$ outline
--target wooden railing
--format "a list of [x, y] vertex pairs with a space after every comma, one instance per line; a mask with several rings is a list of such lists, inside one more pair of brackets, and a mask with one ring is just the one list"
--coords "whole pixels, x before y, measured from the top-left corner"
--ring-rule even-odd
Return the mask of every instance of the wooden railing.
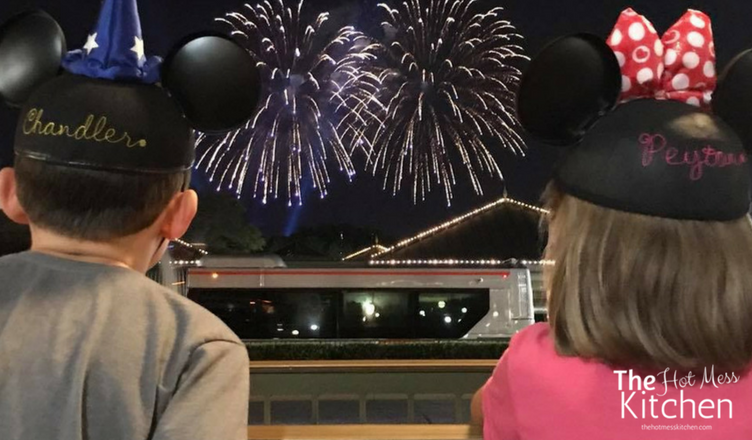
[[470, 400], [475, 392], [490, 377], [497, 360], [346, 360], [339, 361], [251, 361], [251, 393], [249, 413], [249, 425], [256, 426], [332, 425], [347, 424], [422, 424], [420, 429], [445, 423], [461, 424], [469, 421]]
[[354, 372], [407, 372], [418, 371], [423, 372], [438, 371], [451, 372], [455, 371], [462, 372], [491, 372], [497, 363], [498, 359], [480, 360], [471, 360], [462, 359], [458, 360], [352, 360], [332, 361], [328, 360], [320, 361], [250, 361], [250, 369], [251, 373], [287, 372], [292, 373], [317, 372], [333, 373]]
[[248, 440], [482, 440], [482, 430], [479, 426], [463, 425], [304, 425], [298, 426], [279, 425], [275, 426], [248, 426]]

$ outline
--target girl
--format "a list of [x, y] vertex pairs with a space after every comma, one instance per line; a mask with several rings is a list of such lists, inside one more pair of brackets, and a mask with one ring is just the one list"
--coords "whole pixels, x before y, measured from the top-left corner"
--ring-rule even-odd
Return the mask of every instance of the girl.
[[562, 39], [547, 47], [531, 65], [520, 86], [519, 117], [527, 130], [546, 141], [570, 146], [544, 196], [550, 212], [546, 258], [556, 262], [546, 273], [549, 322], [534, 325], [515, 335], [490, 379], [473, 400], [474, 420], [483, 422], [485, 440], [518, 439], [746, 439], [752, 438], [752, 378], [748, 373], [752, 355], [752, 230], [749, 215], [749, 171], [744, 147], [752, 144], [748, 119], [752, 113], [752, 54], [748, 52], [734, 60], [716, 86], [712, 40], [708, 16], [698, 11], [690, 11], [660, 39], [647, 19], [627, 9], [606, 44], [592, 36], [579, 35]]

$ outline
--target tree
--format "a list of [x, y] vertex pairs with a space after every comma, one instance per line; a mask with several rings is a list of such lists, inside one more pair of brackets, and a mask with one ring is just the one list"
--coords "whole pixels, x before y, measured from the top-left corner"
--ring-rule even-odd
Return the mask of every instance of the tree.
[[393, 241], [384, 237], [378, 230], [342, 224], [340, 225], [321, 225], [309, 228], [305, 228], [288, 237], [276, 237], [270, 240], [266, 251], [290, 258], [339, 261], [347, 255], [377, 243], [384, 240], [388, 242]]
[[185, 237], [187, 241], [206, 244], [209, 252], [213, 254], [243, 254], [261, 251], [265, 245], [265, 241], [260, 230], [247, 222], [245, 209], [239, 201], [228, 194], [208, 191], [200, 195], [199, 207], [197, 215]]

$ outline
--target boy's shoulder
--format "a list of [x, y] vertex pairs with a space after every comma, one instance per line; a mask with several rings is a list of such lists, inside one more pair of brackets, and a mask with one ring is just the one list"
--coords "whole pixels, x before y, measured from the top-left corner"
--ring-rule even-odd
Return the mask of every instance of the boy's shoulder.
[[54, 295], [91, 308], [92, 312], [108, 318], [110, 328], [114, 331], [119, 327], [142, 328], [193, 341], [194, 344], [219, 340], [241, 344], [240, 340], [220, 319], [206, 309], [142, 274], [128, 269], [81, 262], [35, 253], [23, 253], [0, 258], [0, 285], [6, 280], [22, 278], [12, 284], [27, 284], [25, 288], [43, 290], [50, 296]]
[[135, 302], [134, 307], [145, 313], [149, 313], [153, 319], [162, 320], [169, 327], [173, 327], [177, 333], [187, 333], [198, 339], [198, 342], [224, 341], [242, 344], [239, 339], [223, 321], [202, 306], [145, 276], [134, 272], [127, 274], [121, 274], [122, 279], [113, 290], [113, 295], [116, 300], [124, 303]]

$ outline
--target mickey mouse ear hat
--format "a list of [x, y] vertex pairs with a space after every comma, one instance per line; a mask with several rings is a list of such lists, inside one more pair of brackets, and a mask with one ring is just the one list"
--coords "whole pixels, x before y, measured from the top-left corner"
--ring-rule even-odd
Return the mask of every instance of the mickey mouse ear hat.
[[62, 30], [49, 15], [37, 10], [17, 16], [0, 27], [0, 98], [10, 105], [23, 107], [15, 138], [15, 151], [17, 155], [66, 166], [124, 172], [151, 173], [174, 172], [190, 169], [194, 159], [194, 129], [207, 132], [230, 130], [244, 123], [254, 111], [259, 95], [259, 81], [253, 60], [245, 50], [228, 39], [212, 35], [196, 36], [175, 47], [166, 61], [145, 55], [136, 0], [105, 0], [96, 26], [82, 49], [66, 53], [66, 45]]
[[752, 51], [739, 55], [716, 82], [715, 53], [710, 20], [703, 12], [690, 10], [660, 38], [646, 18], [629, 9], [622, 13], [616, 27], [606, 42], [592, 35], [575, 35], [562, 38], [548, 45], [531, 64], [523, 77], [518, 98], [519, 117], [524, 127], [532, 134], [549, 143], [568, 147], [568, 152], [555, 173], [555, 181], [564, 192], [597, 205], [628, 212], [673, 219], [711, 221], [729, 221], [748, 215], [750, 203], [748, 152], [752, 144]]

